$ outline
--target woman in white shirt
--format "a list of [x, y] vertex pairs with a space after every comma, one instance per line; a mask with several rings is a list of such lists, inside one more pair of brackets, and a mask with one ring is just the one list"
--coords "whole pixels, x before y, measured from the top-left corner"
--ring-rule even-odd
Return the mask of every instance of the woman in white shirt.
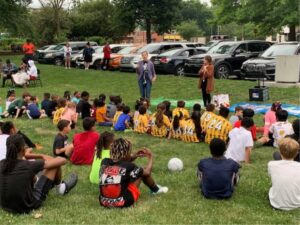
[[72, 49], [69, 44], [68, 41], [64, 47], [64, 52], [65, 64], [65, 68], [67, 69], [69, 68], [70, 70], [71, 66], [70, 68], [71, 62], [71, 57]]

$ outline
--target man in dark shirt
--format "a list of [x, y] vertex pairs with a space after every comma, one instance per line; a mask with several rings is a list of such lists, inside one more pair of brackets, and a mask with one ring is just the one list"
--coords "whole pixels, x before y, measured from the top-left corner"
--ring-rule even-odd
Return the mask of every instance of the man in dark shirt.
[[[38, 209], [46, 198], [49, 191], [51, 189], [56, 185], [59, 194], [64, 194], [70, 191], [77, 183], [77, 174], [72, 174], [67, 182], [61, 182], [60, 176], [61, 174], [61, 166], [67, 163], [66, 159], [60, 157], [54, 158], [46, 155], [38, 154], [30, 154], [26, 153], [24, 140], [22, 136], [18, 134], [14, 134], [7, 138], [7, 156], [5, 160], [0, 161], [0, 207], [9, 212], [16, 213], [28, 213], [34, 209]], [[41, 171], [43, 171], [42, 175], [38, 178], [36, 178], [36, 174]], [[24, 158], [29, 159], [42, 159], [40, 160], [30, 161], [24, 160]]]
[[198, 177], [200, 180], [200, 187], [203, 194], [206, 198], [217, 199], [221, 199], [230, 198], [234, 191], [234, 186], [238, 180], [238, 173], [240, 166], [239, 164], [231, 159], [226, 159], [223, 155], [226, 149], [226, 145], [224, 141], [218, 138], [214, 138], [210, 144], [210, 150], [213, 157], [200, 160], [198, 167]]

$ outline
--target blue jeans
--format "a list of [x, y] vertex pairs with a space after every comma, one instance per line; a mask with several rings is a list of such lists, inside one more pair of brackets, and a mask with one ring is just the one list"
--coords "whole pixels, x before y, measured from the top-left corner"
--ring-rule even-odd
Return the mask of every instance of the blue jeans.
[[150, 99], [150, 96], [152, 84], [150, 81], [147, 81], [146, 85], [145, 83], [144, 85], [144, 80], [142, 79], [141, 78], [138, 82], [140, 90], [141, 97], [144, 98]]

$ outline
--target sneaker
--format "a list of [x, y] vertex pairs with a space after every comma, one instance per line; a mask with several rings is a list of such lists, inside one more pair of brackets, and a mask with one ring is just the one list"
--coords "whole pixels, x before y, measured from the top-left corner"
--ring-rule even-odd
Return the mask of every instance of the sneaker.
[[67, 181], [64, 181], [65, 185], [66, 185], [66, 189], [64, 194], [66, 194], [72, 189], [76, 186], [78, 180], [78, 176], [74, 173], [71, 173]]
[[152, 192], [152, 194], [157, 195], [155, 194], [167, 193], [168, 191], [168, 187], [164, 187], [159, 185], [157, 185], [159, 189], [158, 190], [157, 192]]

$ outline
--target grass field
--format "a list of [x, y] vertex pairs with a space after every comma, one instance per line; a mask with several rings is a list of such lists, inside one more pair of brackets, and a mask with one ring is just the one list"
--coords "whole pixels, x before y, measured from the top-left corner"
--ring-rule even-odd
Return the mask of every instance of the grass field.
[[[169, 193], [158, 196], [152, 196], [143, 184], [141, 188], [142, 194], [140, 199], [135, 207], [122, 210], [106, 209], [99, 206], [98, 199], [98, 186], [90, 184], [88, 178], [91, 166], [74, 166], [69, 164], [64, 167], [63, 171], [67, 174], [73, 171], [79, 174], [79, 181], [77, 187], [66, 196], [59, 196], [52, 190], [42, 208], [27, 215], [12, 215], [0, 210], [0, 224], [130, 224], [197, 224], [201, 223], [210, 224], [299, 224], [300, 218], [300, 211], [284, 212], [272, 209], [269, 204], [268, 197], [268, 191], [271, 184], [267, 174], [267, 164], [272, 158], [273, 148], [264, 148], [254, 149], [251, 157], [253, 162], [249, 165], [243, 165], [240, 182], [231, 200], [218, 201], [205, 199], [200, 193], [196, 177], [196, 166], [200, 158], [209, 157], [208, 145], [204, 144], [187, 144], [173, 140], [169, 140], [131, 133], [115, 133], [119, 137], [125, 137], [131, 140], [135, 148], [146, 146], [153, 150], [155, 158], [154, 163], [153, 175], [158, 184], [169, 186]], [[38, 65], [42, 72], [43, 87], [29, 88], [30, 93], [37, 96], [41, 99], [45, 91], [62, 95], [64, 91], [86, 90], [90, 92], [92, 99], [102, 93], [109, 94], [120, 94], [125, 102], [133, 108], [134, 102], [139, 96], [135, 74], [126, 73], [97, 71], [91, 70], [87, 71], [74, 69], [69, 70], [49, 65]], [[159, 76], [152, 90], [152, 98], [162, 97], [180, 99], [196, 99], [200, 96], [197, 87], [197, 78], [180, 78], [172, 76]], [[51, 154], [52, 144], [57, 130], [48, 119], [33, 121], [26, 118], [22, 118], [15, 121], [18, 128], [24, 132], [34, 141], [42, 144], [44, 148], [41, 153]], [[220, 93], [229, 93], [232, 103], [248, 100], [248, 89], [254, 86], [254, 82], [235, 80], [216, 80], [216, 91]], [[293, 104], [299, 104], [300, 91], [296, 88], [281, 89], [277, 88], [270, 88], [270, 102], [277, 100]], [[178, 173], [172, 173], [167, 170], [167, 161], [174, 156], [182, 159], [184, 163], [184, 170]], [[0, 95], [4, 104], [5, 95], [8, 88], [0, 88]], [[256, 116], [256, 123], [262, 125], [262, 116]], [[36, 213], [41, 213], [42, 217], [38, 219], [33, 218]], [[18, 87], [17, 94], [21, 94], [24, 90]], [[135, 161], [139, 165], [143, 165], [145, 161]], [[98, 128], [98, 132], [103, 132], [105, 128]], [[77, 132], [82, 130], [80, 126]], [[71, 138], [74, 132], [68, 136]]]

